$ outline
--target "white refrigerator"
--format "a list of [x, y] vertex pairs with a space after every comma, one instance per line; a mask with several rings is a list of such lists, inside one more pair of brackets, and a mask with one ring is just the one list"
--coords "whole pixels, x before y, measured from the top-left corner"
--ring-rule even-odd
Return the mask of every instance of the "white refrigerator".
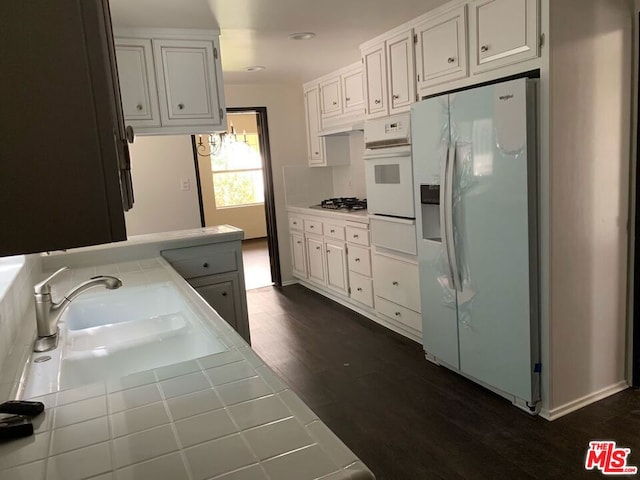
[[426, 99], [413, 105], [411, 111], [412, 147], [423, 325], [423, 343], [427, 358], [452, 369], [510, 399], [515, 404], [535, 413], [540, 396], [538, 267], [536, 125], [536, 81], [522, 78]]

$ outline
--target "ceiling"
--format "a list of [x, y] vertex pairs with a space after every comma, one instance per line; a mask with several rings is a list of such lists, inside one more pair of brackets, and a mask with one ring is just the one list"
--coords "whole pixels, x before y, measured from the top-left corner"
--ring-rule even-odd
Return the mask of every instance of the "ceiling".
[[[443, 4], [449, 0], [133, 0], [110, 0], [114, 27], [175, 27], [179, 28], [220, 29], [222, 60], [225, 83], [233, 84], [268, 83], [300, 83], [310, 80], [359, 60], [359, 44]], [[318, 35], [309, 41], [288, 40], [289, 33], [313, 31]], [[267, 67], [264, 71], [246, 72], [246, 66], [261, 65]]]

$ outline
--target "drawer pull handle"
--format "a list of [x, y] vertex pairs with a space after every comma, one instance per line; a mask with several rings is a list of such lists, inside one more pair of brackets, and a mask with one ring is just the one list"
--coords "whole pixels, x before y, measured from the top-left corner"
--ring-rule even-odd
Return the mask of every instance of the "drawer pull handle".
[[360, 258], [355, 258], [355, 262], [360, 262], [361, 261]]
[[222, 294], [223, 297], [226, 297], [227, 296], [227, 292], [225, 291], [223, 291]]
[[310, 225], [310, 228], [313, 229], [314, 227], [314, 225]]
[[359, 235], [358, 234], [354, 234], [353, 237], [355, 239], [359, 238]]
[[401, 312], [395, 312], [395, 316], [398, 317], [402, 316], [401, 315]]
[[209, 265], [206, 261], [203, 265], [203, 268], [208, 268], [209, 266]]
[[380, 104], [381, 102], [381, 100], [379, 99], [377, 99], [375, 100], [374, 101], [375, 104]]
[[335, 231], [336, 230], [332, 229], [331, 228], [330, 233], [335, 233]]
[[357, 290], [358, 292], [362, 292], [363, 291], [362, 288], [358, 287]]
[[392, 285], [397, 286], [400, 284], [396, 281], [394, 281], [393, 280]]

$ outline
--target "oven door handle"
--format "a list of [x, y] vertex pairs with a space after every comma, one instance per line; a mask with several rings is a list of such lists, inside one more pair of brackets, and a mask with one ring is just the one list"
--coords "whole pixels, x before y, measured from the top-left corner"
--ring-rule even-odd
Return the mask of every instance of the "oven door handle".
[[455, 289], [454, 278], [451, 263], [451, 259], [449, 243], [448, 230], [447, 224], [449, 220], [447, 194], [449, 165], [451, 158], [451, 145], [449, 144], [445, 155], [441, 164], [440, 185], [441, 183], [440, 194], [440, 214], [441, 236], [442, 246], [446, 262], [446, 271], [449, 289]]

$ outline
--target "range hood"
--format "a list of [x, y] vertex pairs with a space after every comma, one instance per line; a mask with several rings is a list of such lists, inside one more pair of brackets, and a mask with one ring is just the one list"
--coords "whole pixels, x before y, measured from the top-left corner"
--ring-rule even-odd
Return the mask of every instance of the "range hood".
[[324, 137], [328, 136], [343, 135], [347, 135], [353, 131], [364, 131], [364, 120], [359, 120], [359, 121], [335, 126], [318, 132], [318, 136]]

